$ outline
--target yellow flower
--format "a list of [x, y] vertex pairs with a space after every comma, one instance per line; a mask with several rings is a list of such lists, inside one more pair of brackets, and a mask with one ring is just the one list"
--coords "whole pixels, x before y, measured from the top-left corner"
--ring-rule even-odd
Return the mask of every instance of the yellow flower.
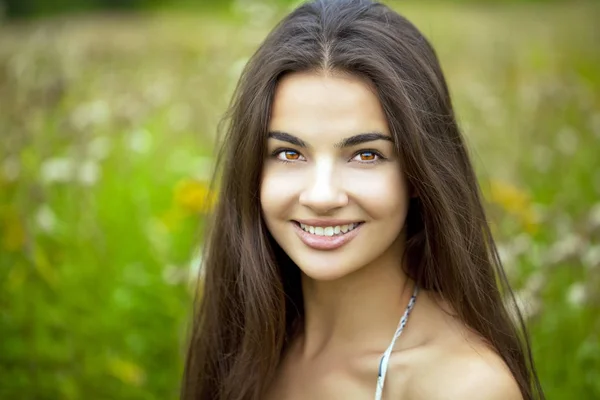
[[209, 213], [213, 208], [216, 201], [216, 194], [212, 192], [205, 182], [192, 179], [186, 179], [179, 182], [175, 188], [174, 197], [175, 204], [187, 211], [191, 213]]
[[538, 227], [537, 222], [537, 217], [530, 198], [529, 194], [512, 184], [504, 181], [496, 180], [489, 181], [489, 200], [497, 204], [509, 213], [515, 215], [523, 226], [526, 231], [530, 233], [535, 233]]
[[118, 357], [111, 357], [107, 363], [108, 370], [113, 376], [125, 383], [135, 386], [141, 386], [145, 381], [146, 375], [143, 369], [139, 366], [131, 361], [126, 360]]

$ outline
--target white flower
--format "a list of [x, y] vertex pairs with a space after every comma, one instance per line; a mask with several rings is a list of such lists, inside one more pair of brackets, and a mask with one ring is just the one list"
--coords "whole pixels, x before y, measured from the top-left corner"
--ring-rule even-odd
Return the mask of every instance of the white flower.
[[80, 167], [78, 171], [78, 181], [82, 184], [87, 186], [91, 186], [95, 184], [98, 180], [100, 175], [100, 169], [98, 163], [92, 160], [88, 160], [83, 163]]
[[74, 170], [75, 164], [73, 160], [68, 158], [52, 158], [44, 161], [41, 166], [40, 170], [41, 178], [45, 183], [62, 182], [67, 182], [71, 180], [74, 174]]
[[567, 299], [568, 303], [576, 307], [582, 306], [585, 302], [587, 297], [587, 291], [585, 285], [582, 283], [576, 283], [572, 285], [568, 288]]
[[600, 245], [595, 245], [593, 246], [589, 246], [584, 252], [581, 258], [582, 263], [589, 269], [592, 269], [600, 267]]
[[104, 159], [109, 155], [111, 148], [111, 143], [108, 137], [104, 136], [98, 136], [89, 142], [88, 147], [88, 153], [90, 157], [97, 161], [100, 161]]
[[540, 293], [546, 283], [546, 277], [543, 273], [539, 272], [535, 272], [529, 276], [525, 285], [525, 290], [532, 293]]
[[76, 108], [71, 115], [71, 122], [80, 130], [84, 130], [88, 128], [92, 125], [102, 123], [108, 120], [110, 112], [109, 108], [106, 102], [102, 100], [97, 100], [92, 102], [83, 104]]
[[558, 264], [580, 253], [585, 248], [586, 244], [585, 240], [576, 234], [569, 234], [560, 240], [554, 243], [546, 255], [546, 262], [552, 264]]
[[130, 134], [128, 138], [128, 144], [130, 149], [135, 152], [141, 154], [147, 153], [151, 149], [152, 145], [152, 137], [149, 131], [145, 129], [138, 129]]
[[498, 243], [496, 247], [497, 247], [497, 251], [502, 263], [509, 263], [513, 261], [514, 259], [512, 249], [510, 245]]
[[190, 262], [188, 270], [189, 270], [189, 279], [190, 283], [195, 283], [200, 273], [201, 276], [204, 272], [202, 268], [203, 257], [202, 256], [202, 248], [198, 248], [195, 252]]
[[[538, 314], [541, 310], [541, 303], [539, 299], [529, 290], [521, 290], [514, 293], [515, 297], [516, 304], [524, 319], [527, 320], [533, 317]], [[509, 311], [512, 313], [514, 318], [516, 319], [516, 311], [509, 307]]]
[[54, 231], [57, 225], [57, 220], [56, 216], [50, 207], [46, 204], [43, 204], [37, 211], [35, 215], [35, 220], [37, 225], [42, 232], [50, 233]]
[[533, 243], [530, 235], [523, 233], [516, 236], [513, 240], [511, 244], [512, 246], [514, 256], [519, 256], [528, 252], [531, 248]]
[[57, 182], [64, 183], [74, 181], [74, 180], [83, 185], [90, 186], [96, 183], [100, 175], [100, 169], [98, 163], [93, 160], [89, 160], [85, 161], [81, 164], [76, 163], [75, 160], [64, 157], [58, 157], [44, 161], [41, 166], [40, 170], [41, 180], [46, 183], [52, 183]]

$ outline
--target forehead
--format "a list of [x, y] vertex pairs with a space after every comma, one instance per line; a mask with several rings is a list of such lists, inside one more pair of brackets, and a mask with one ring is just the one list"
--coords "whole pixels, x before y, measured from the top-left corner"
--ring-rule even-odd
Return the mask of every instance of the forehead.
[[335, 140], [362, 132], [378, 131], [384, 133], [389, 133], [386, 119], [379, 101], [372, 86], [356, 76], [337, 74], [336, 75], [312, 72], [302, 72], [286, 75], [278, 84], [273, 102], [269, 130], [277, 130], [291, 133], [297, 135], [310, 142], [317, 140], [321, 141], [329, 139]]

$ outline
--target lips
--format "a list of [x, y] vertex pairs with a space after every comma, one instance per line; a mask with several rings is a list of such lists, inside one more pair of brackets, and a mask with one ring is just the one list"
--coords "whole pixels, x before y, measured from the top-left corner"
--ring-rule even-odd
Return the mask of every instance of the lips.
[[365, 223], [360, 223], [352, 230], [344, 234], [331, 236], [323, 236], [309, 233], [302, 229], [299, 223], [293, 220], [292, 224], [295, 231], [304, 244], [314, 249], [321, 250], [334, 250], [346, 244], [356, 237]]

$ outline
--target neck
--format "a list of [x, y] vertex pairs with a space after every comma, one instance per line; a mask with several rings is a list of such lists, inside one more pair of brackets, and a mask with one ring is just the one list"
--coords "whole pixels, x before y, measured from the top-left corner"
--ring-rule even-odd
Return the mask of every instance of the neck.
[[407, 305], [413, 289], [413, 283], [404, 273], [398, 257], [390, 257], [390, 260], [379, 260], [352, 273], [334, 281], [317, 281], [302, 274], [302, 282], [305, 316], [303, 333], [300, 340], [303, 358], [310, 359], [324, 354], [339, 353], [356, 353], [361, 351], [382, 353], [389, 344]]

